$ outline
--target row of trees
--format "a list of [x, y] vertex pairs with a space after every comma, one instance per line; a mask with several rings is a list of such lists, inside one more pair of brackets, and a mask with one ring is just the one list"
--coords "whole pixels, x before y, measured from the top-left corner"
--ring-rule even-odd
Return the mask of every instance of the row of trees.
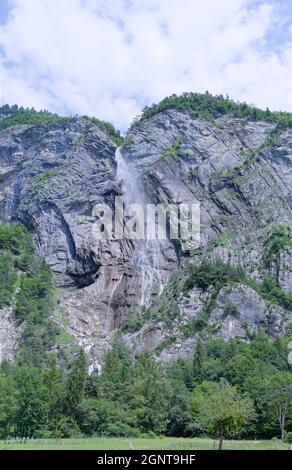
[[[0, 108], [0, 131], [8, 128], [12, 126], [25, 124], [34, 126], [37, 125], [58, 124], [67, 123], [71, 118], [70, 116], [64, 117], [48, 111], [47, 110], [37, 111], [33, 108], [18, 107], [18, 105], [14, 105], [10, 106], [7, 104]], [[123, 145], [124, 140], [119, 131], [110, 123], [93, 117], [83, 116], [85, 118], [89, 121], [107, 132], [115, 143], [118, 145]]]
[[2, 364], [0, 376], [0, 430], [2, 438], [9, 436], [62, 437], [102, 435], [107, 436], [147, 436], [151, 435], [190, 436], [206, 435], [220, 438], [220, 448], [224, 438], [239, 435], [251, 438], [270, 438], [274, 436], [285, 438], [287, 431], [292, 431], [292, 374], [287, 361], [287, 337], [271, 341], [263, 334], [258, 334], [249, 346], [234, 339], [226, 343], [218, 338], [205, 344], [198, 341], [193, 360], [178, 360], [170, 364], [159, 364], [147, 355], [135, 359], [124, 345], [118, 344], [106, 355], [102, 374], [88, 376], [86, 360], [83, 350], [78, 353], [67, 371], [62, 371], [53, 356], [40, 368], [15, 364]]
[[35, 125], [58, 124], [67, 123], [70, 118], [66, 117], [62, 117], [55, 114], [51, 113], [46, 110], [42, 111], [37, 111], [33, 108], [27, 108], [19, 107], [16, 105], [11, 106], [5, 105], [0, 108], [0, 131], [8, 128], [12, 126], [25, 124], [28, 125]]
[[55, 435], [65, 437], [74, 431], [74, 418], [77, 406], [83, 399], [87, 375], [84, 351], [80, 351], [79, 355], [72, 364], [69, 372], [64, 375], [58, 366], [54, 357], [50, 358], [46, 364], [41, 368], [32, 367], [27, 365], [11, 364], [4, 363], [1, 367], [0, 378], [0, 437], [17, 436], [26, 437]]
[[231, 115], [235, 117], [246, 118], [259, 121], [265, 121], [277, 123], [282, 126], [292, 126], [292, 113], [284, 112], [271, 112], [269, 109], [263, 110], [253, 106], [249, 105], [245, 102], [241, 103], [233, 101], [227, 96], [220, 95], [214, 96], [208, 92], [200, 93], [185, 92], [178, 96], [174, 94], [163, 99], [160, 103], [145, 107], [140, 118], [134, 120], [133, 126], [140, 120], [145, 120], [162, 111], [173, 108], [176, 109], [186, 110], [200, 117], [211, 120], [225, 114]]
[[284, 440], [287, 426], [292, 429], [292, 375], [289, 366], [285, 364], [285, 352], [287, 355], [287, 339], [276, 339], [272, 344], [264, 333], [260, 333], [254, 339], [251, 345], [242, 344], [239, 351], [232, 355], [226, 364], [226, 370], [218, 369], [217, 381], [204, 380], [204, 375], [212, 363], [219, 365], [224, 357], [228, 359], [230, 353], [236, 346], [233, 341], [223, 345], [217, 340], [210, 343], [211, 349], [206, 357], [202, 343], [198, 341], [194, 357], [193, 368], [195, 380], [201, 383], [194, 388], [194, 411], [199, 421], [203, 424], [203, 428], [220, 436], [219, 449], [222, 445], [224, 436], [232, 436], [242, 433], [249, 435], [270, 436], [272, 430], [277, 424], [280, 431], [281, 439]]

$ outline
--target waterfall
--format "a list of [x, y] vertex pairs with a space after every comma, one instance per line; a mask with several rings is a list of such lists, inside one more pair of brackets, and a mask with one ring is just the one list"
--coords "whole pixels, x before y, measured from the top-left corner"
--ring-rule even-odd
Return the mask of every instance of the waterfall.
[[136, 202], [144, 204], [145, 202], [144, 195], [138, 182], [138, 179], [136, 175], [134, 175], [129, 166], [125, 160], [123, 156], [120, 148], [117, 148], [115, 156], [117, 167], [116, 178], [118, 183], [122, 185], [123, 193], [123, 199], [125, 204], [130, 204]]
[[140, 269], [141, 275], [141, 295], [140, 306], [147, 308], [151, 305], [151, 295], [155, 287], [157, 295], [161, 294], [164, 287], [164, 283], [162, 279], [159, 258], [161, 254], [161, 248], [158, 240], [141, 240], [138, 244], [133, 255], [133, 260]]
[[[150, 307], [151, 299], [153, 292], [158, 295], [162, 293], [165, 283], [161, 275], [161, 269], [160, 265], [162, 256], [160, 240], [149, 240], [145, 238], [135, 242], [135, 248], [131, 260], [132, 264], [137, 267], [141, 275], [141, 290], [140, 305], [141, 309]], [[122, 154], [120, 147], [116, 151], [117, 175], [117, 181], [122, 187], [124, 204], [140, 203], [146, 211], [147, 197], [137, 176], [133, 170], [127, 163]]]

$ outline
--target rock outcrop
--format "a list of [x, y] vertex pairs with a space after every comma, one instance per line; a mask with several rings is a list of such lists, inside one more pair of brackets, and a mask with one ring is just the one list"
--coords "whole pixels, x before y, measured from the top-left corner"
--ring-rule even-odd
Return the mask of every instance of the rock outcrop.
[[12, 310], [10, 307], [0, 309], [0, 363], [12, 361], [15, 359], [18, 347], [21, 331], [14, 320]]

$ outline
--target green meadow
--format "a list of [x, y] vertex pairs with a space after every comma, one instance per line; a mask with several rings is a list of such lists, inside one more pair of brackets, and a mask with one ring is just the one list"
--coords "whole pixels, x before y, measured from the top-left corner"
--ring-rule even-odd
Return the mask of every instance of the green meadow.
[[[217, 449], [218, 442], [214, 440], [206, 438], [176, 438], [160, 437], [151, 439], [133, 438], [106, 438], [74, 439], [61, 439], [29, 440], [24, 443], [9, 441], [0, 441], [0, 449], [3, 450], [212, 450]], [[288, 450], [288, 445], [277, 439], [271, 440], [226, 440], [224, 443], [224, 450]]]

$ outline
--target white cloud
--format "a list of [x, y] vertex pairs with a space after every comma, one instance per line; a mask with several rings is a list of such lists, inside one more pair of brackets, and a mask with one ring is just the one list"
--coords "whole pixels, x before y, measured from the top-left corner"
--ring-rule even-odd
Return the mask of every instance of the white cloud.
[[104, 0], [11, 0], [12, 9], [8, 22], [0, 27], [0, 72], [3, 101], [53, 110], [60, 113], [87, 114], [111, 121], [124, 129], [145, 103], [149, 104], [175, 92], [208, 90], [214, 93], [227, 93], [232, 97], [275, 109], [291, 109], [289, 97], [289, 84], [292, 78], [292, 44], [282, 40], [281, 46], [273, 49], [269, 30], [275, 32], [278, 4], [267, 0], [162, 0], [116, 0], [112, 2]]

